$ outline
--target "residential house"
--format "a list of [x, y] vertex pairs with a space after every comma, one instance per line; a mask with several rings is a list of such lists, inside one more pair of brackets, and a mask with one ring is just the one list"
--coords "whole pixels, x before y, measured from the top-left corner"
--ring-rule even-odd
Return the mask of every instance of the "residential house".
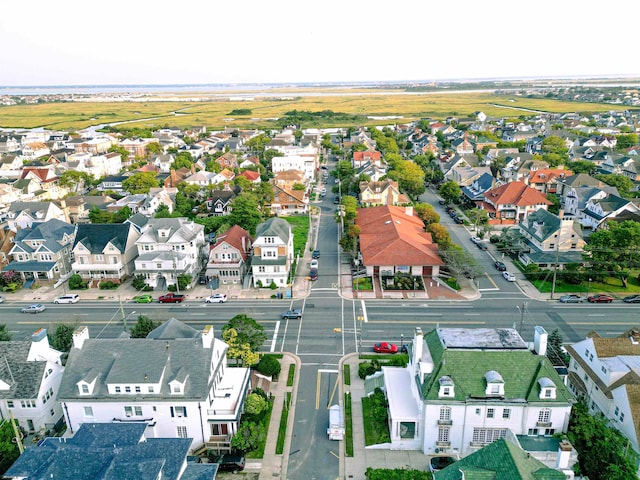
[[557, 179], [561, 179], [572, 175], [572, 171], [561, 168], [539, 169], [531, 172], [525, 183], [531, 187], [539, 191], [544, 194], [550, 194], [548, 193], [557, 194]]
[[261, 181], [261, 176], [259, 172], [251, 170], [244, 170], [237, 175], [237, 177], [243, 177], [247, 179], [250, 183], [255, 184], [259, 184]]
[[481, 205], [484, 199], [484, 194], [498, 185], [498, 181], [490, 172], [486, 172], [475, 178], [470, 184], [462, 187], [461, 190], [466, 203], [473, 205]]
[[570, 456], [573, 450], [571, 445], [567, 440], [558, 441], [559, 457], [562, 463], [555, 468], [546, 465], [526, 451], [518, 444], [505, 438], [500, 438], [484, 447], [441, 470], [434, 472], [433, 476], [434, 480], [465, 480], [473, 479], [478, 472], [481, 478], [496, 480], [511, 480], [515, 479], [524, 480], [566, 480], [574, 477], [574, 472], [569, 467]]
[[87, 152], [95, 155], [108, 152], [109, 148], [118, 142], [114, 138], [107, 135], [88, 138], [78, 138], [70, 139], [65, 148], [73, 149], [76, 153], [83, 152]]
[[143, 193], [144, 194], [134, 194], [125, 196], [107, 205], [107, 211], [114, 213], [117, 212], [126, 207], [130, 209], [132, 214], [138, 213], [140, 208], [145, 204], [148, 199], [148, 195]]
[[20, 150], [21, 145], [19, 137], [11, 135], [0, 135], [0, 153], [11, 153], [16, 152]]
[[211, 184], [217, 185], [226, 183], [227, 182], [231, 182], [235, 177], [235, 173], [231, 170], [225, 168], [211, 178]]
[[522, 153], [512, 156], [508, 154], [505, 158], [505, 167], [501, 168], [500, 175], [505, 181], [523, 181], [531, 175], [531, 173], [541, 169], [549, 168], [549, 164], [545, 161], [541, 160], [533, 160], [531, 155]]
[[115, 201], [115, 199], [109, 196], [95, 195], [97, 196], [71, 196], [58, 200], [57, 205], [63, 210], [65, 217], [65, 221], [72, 224], [85, 223], [89, 222], [89, 213], [94, 208], [101, 210], [106, 211], [108, 205]]
[[32, 142], [22, 146], [21, 151], [21, 155], [22, 159], [26, 161], [30, 161], [50, 154], [50, 151], [46, 144], [42, 142]]
[[308, 213], [309, 201], [304, 189], [294, 189], [283, 186], [273, 185], [274, 196], [269, 208], [273, 215], [281, 215], [304, 214]]
[[247, 261], [251, 252], [252, 241], [248, 232], [238, 225], [235, 225], [219, 236], [209, 252], [209, 257], [206, 269], [206, 275], [208, 279], [217, 277], [222, 285], [231, 284], [241, 284], [248, 270], [248, 266]]
[[357, 151], [353, 153], [353, 157], [352, 162], [354, 168], [357, 169], [361, 168], [364, 164], [369, 163], [377, 163], [381, 162], [381, 154], [379, 151], [371, 150], [366, 150], [364, 151]]
[[176, 169], [171, 169], [169, 176], [165, 178], [163, 186], [169, 188], [177, 188], [178, 184], [183, 181], [190, 175], [195, 174], [195, 168], [192, 164], [192, 168], [183, 167]]
[[254, 155], [247, 155], [246, 158], [239, 163], [239, 168], [247, 169], [248, 168], [253, 168], [258, 169], [259, 167], [260, 161], [258, 156]]
[[71, 250], [76, 234], [76, 226], [57, 219], [53, 219], [41, 222], [34, 222], [28, 227], [17, 231], [14, 238], [14, 244], [9, 254], [13, 259], [2, 271], [12, 270], [18, 272], [25, 283], [37, 281], [49, 281], [54, 282], [69, 275], [71, 268]]
[[376, 163], [366, 162], [356, 172], [355, 176], [360, 177], [361, 175], [365, 175], [369, 177], [372, 181], [380, 181], [382, 177], [387, 175], [387, 163], [383, 162]]
[[216, 159], [215, 158], [215, 162], [223, 169], [227, 168], [232, 170], [238, 168], [238, 155], [230, 152], [227, 152]]
[[636, 453], [640, 453], [640, 378], [637, 372], [637, 366], [640, 361], [640, 328], [634, 327], [617, 337], [602, 337], [595, 331], [588, 334], [586, 339], [565, 347], [571, 358], [568, 376], [568, 386], [576, 396], [585, 399], [590, 412], [595, 415], [600, 414], [605, 416], [611, 426], [619, 431], [628, 439], [631, 447]]
[[408, 196], [400, 192], [397, 181], [389, 180], [380, 181], [360, 182], [359, 186], [360, 190], [360, 203], [364, 206], [391, 205], [400, 205], [409, 204], [410, 200]]
[[196, 185], [200, 187], [204, 187], [209, 185], [213, 185], [219, 183], [218, 175], [214, 172], [202, 171], [198, 171], [187, 177], [182, 181], [191, 185]]
[[488, 212], [490, 219], [490, 223], [516, 223], [525, 219], [529, 214], [534, 212], [540, 208], [547, 209], [552, 203], [543, 194], [519, 181], [515, 181], [500, 186], [488, 191], [484, 195], [484, 200], [480, 206]]
[[58, 207], [54, 202], [28, 202], [18, 201], [10, 204], [6, 217], [9, 229], [15, 232], [20, 229], [30, 228], [34, 222], [43, 222], [54, 219], [65, 221], [65, 215], [63, 210]]
[[223, 188], [211, 191], [210, 195], [206, 202], [206, 204], [211, 214], [215, 216], [223, 216], [231, 214], [232, 209], [231, 205], [233, 201], [241, 192], [241, 188], [237, 185], [225, 182]]
[[466, 158], [457, 154], [450, 157], [441, 157], [439, 164], [441, 170], [443, 174], [444, 179], [448, 181], [452, 180], [453, 176], [453, 172], [455, 168], [470, 167], [475, 163], [470, 158]]
[[[3, 176], [7, 176], [12, 172], [18, 172], [22, 170], [23, 164], [19, 156], [15, 155], [4, 155], [0, 157], [0, 170]], [[16, 174], [11, 177], [16, 178], [20, 175]]]
[[613, 194], [609, 194], [603, 197], [599, 195], [593, 197], [587, 200], [583, 210], [579, 212], [577, 221], [586, 229], [590, 229], [595, 230], [608, 221], [620, 215], [637, 214], [640, 210], [638, 206], [629, 200], [623, 198]]
[[589, 175], [584, 173], [578, 173], [580, 174], [571, 175], [561, 178], [555, 177], [556, 187], [556, 194], [561, 198], [561, 204], [565, 204], [564, 200], [569, 191], [573, 188], [584, 186], [597, 187], [601, 187], [605, 185], [600, 181]]
[[129, 164], [134, 161], [138, 158], [145, 158], [147, 154], [147, 145], [153, 141], [153, 139], [139, 138], [128, 138], [120, 141], [120, 146], [125, 149], [129, 152], [128, 162]]
[[125, 222], [121, 224], [114, 223], [104, 224], [91, 224], [87, 223], [78, 225], [78, 229], [72, 250], [73, 254], [73, 263], [71, 267], [74, 274], [80, 275], [84, 280], [98, 284], [102, 281], [111, 281], [115, 283], [119, 283], [134, 274], [134, 261], [138, 253], [135, 243], [141, 234], [129, 223]]
[[171, 169], [171, 164], [175, 161], [175, 157], [170, 154], [161, 154], [152, 156], [151, 162], [158, 168], [159, 172], [169, 173]]
[[135, 260], [135, 273], [144, 275], [149, 286], [159, 289], [163, 289], [170, 285], [176, 285], [180, 276], [189, 276], [195, 282], [208, 256], [208, 249], [205, 245], [204, 232], [204, 227], [185, 218], [177, 218], [160, 218], [149, 219], [148, 223], [143, 227], [141, 235], [135, 242], [138, 250], [138, 256]]
[[214, 450], [229, 451], [231, 438], [237, 431], [249, 385], [249, 368], [230, 368], [227, 363], [227, 344], [214, 337], [213, 327], [209, 325], [200, 332], [172, 317], [154, 330], [144, 339], [117, 338], [113, 339], [89, 338], [89, 330], [85, 325], [76, 329], [57, 399], [63, 406], [67, 426], [70, 433], [76, 432], [83, 423], [112, 423], [141, 422], [146, 425], [145, 438], [190, 438], [192, 451], [204, 447]]
[[[466, 456], [499, 439], [506, 437], [509, 431], [516, 435], [542, 436], [547, 437], [567, 432], [573, 398], [554, 368], [546, 358], [547, 332], [541, 327], [535, 327], [534, 351], [530, 351], [526, 343], [514, 328], [437, 328], [424, 335], [418, 326], [409, 349], [409, 364], [405, 367], [383, 367], [381, 375], [388, 402], [391, 449], [420, 450], [426, 454], [454, 454]], [[381, 382], [379, 378], [371, 377], [365, 381], [365, 388], [368, 393]]]
[[40, 188], [46, 192], [49, 199], [57, 199], [65, 196], [70, 193], [68, 189], [63, 187], [59, 184], [59, 177], [56, 173], [54, 168], [24, 167], [20, 177], [23, 180], [31, 180], [37, 182], [40, 186]]
[[310, 181], [314, 180], [318, 164], [318, 156], [314, 154], [312, 155], [294, 155], [278, 157], [273, 157], [272, 162], [272, 172], [275, 174], [288, 170], [299, 170], [303, 172], [305, 180]]
[[147, 438], [145, 431], [148, 425], [143, 422], [126, 422], [124, 423], [83, 423], [73, 437], [49, 437], [38, 443], [37, 447], [27, 449], [5, 473], [5, 477], [11, 480], [19, 480], [41, 478], [64, 480], [111, 480], [116, 476], [123, 479], [133, 479], [150, 478], [168, 480], [215, 480], [218, 464], [187, 463], [187, 457], [192, 442], [192, 438]]
[[173, 212], [175, 208], [175, 199], [178, 191], [177, 188], [154, 187], [150, 189], [143, 204], [139, 208], [138, 212], [148, 217], [154, 216], [160, 207], [162, 205], [166, 206], [169, 213]]
[[50, 347], [46, 329], [40, 328], [31, 335], [30, 341], [8, 341], [0, 342], [0, 417], [6, 419], [12, 416], [17, 422], [22, 433], [44, 433], [62, 425], [63, 418], [61, 406], [55, 399], [58, 392], [64, 369], [61, 359], [62, 353]]
[[475, 151], [475, 147], [474, 143], [470, 137], [465, 133], [463, 136], [452, 141], [451, 146], [455, 153], [459, 155], [472, 155]]
[[271, 181], [274, 186], [279, 186], [285, 188], [292, 189], [296, 184], [301, 185], [307, 185], [310, 181], [307, 177], [306, 179], [303, 171], [299, 170], [284, 170], [275, 174]]
[[520, 260], [526, 265], [533, 263], [542, 268], [551, 268], [557, 265], [561, 268], [570, 263], [583, 263], [583, 249], [585, 244], [579, 223], [571, 217], [560, 217], [551, 213], [544, 209], [540, 209], [530, 214], [518, 224], [520, 230], [528, 248], [520, 254]]
[[110, 175], [103, 178], [101, 182], [97, 187], [97, 191], [111, 191], [115, 193], [124, 194], [123, 182], [129, 176], [125, 175]]
[[397, 273], [428, 277], [437, 277], [439, 273], [439, 268], [444, 264], [438, 253], [438, 245], [433, 243], [431, 234], [424, 231], [424, 224], [417, 216], [413, 215], [413, 207], [400, 207], [387, 205], [383, 206], [357, 209], [356, 224], [360, 229], [359, 241], [360, 251], [359, 255], [366, 270], [367, 275], [379, 280], [383, 277], [392, 277]]
[[254, 287], [268, 287], [273, 284], [281, 288], [287, 286], [290, 269], [294, 258], [293, 235], [290, 224], [282, 218], [273, 217], [257, 226], [251, 259], [251, 264]]
[[4, 222], [0, 224], [0, 269], [5, 266], [10, 262], [9, 252], [10, 252], [13, 246], [13, 241], [15, 236], [15, 232], [11, 231]]
[[183, 145], [178, 149], [179, 153], [184, 152], [189, 153], [194, 161], [198, 161], [202, 157], [204, 153], [204, 147], [197, 143], [189, 145]]
[[464, 163], [458, 166], [453, 167], [449, 173], [449, 179], [455, 182], [460, 186], [467, 186], [473, 183], [477, 179], [486, 173], [491, 174], [491, 170], [490, 167], [469, 166]]

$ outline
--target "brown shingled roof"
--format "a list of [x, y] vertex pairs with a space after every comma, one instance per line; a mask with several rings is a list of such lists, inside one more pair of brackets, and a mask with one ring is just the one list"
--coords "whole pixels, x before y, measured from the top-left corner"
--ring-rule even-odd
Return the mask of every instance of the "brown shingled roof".
[[547, 199], [545, 195], [521, 182], [517, 181], [508, 183], [486, 192], [484, 195], [489, 201], [495, 205], [513, 205], [522, 206], [544, 204], [551, 205], [552, 203]]

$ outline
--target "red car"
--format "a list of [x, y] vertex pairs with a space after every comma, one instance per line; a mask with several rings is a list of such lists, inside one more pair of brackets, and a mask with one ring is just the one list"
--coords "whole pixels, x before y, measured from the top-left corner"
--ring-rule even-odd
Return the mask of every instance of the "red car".
[[381, 353], [394, 354], [398, 352], [398, 347], [394, 344], [393, 344], [386, 342], [382, 342], [374, 344], [373, 348], [374, 352], [379, 353]]
[[609, 295], [603, 294], [597, 294], [595, 295], [589, 296], [587, 300], [591, 303], [609, 303], [613, 302], [613, 297]]

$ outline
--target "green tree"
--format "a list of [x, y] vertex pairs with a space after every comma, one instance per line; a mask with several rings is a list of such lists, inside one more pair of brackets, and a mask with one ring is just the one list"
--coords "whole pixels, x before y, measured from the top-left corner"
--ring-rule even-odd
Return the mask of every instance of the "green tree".
[[574, 174], [585, 173], [589, 175], [594, 174], [597, 168], [595, 164], [589, 161], [582, 160], [578, 160], [570, 163], [568, 166]]
[[627, 289], [627, 280], [630, 269], [640, 267], [640, 223], [628, 220], [620, 223], [609, 221], [607, 229], [601, 229], [593, 232], [589, 238], [589, 243], [584, 247], [585, 252], [584, 257], [590, 264], [591, 271], [587, 273], [591, 276], [601, 280], [608, 276], [615, 277], [621, 280], [623, 287]]
[[243, 422], [239, 428], [238, 431], [233, 437], [231, 441], [231, 447], [239, 451], [248, 452], [257, 449], [264, 441], [266, 437], [266, 429], [262, 424], [253, 422]]
[[495, 178], [499, 178], [501, 174], [502, 170], [502, 169], [506, 167], [506, 161], [505, 157], [501, 156], [499, 156], [494, 159], [491, 162], [489, 166], [492, 174]]
[[122, 163], [125, 164], [128, 162], [129, 155], [129, 151], [123, 147], [119, 145], [112, 145], [108, 150], [108, 152], [112, 153], [116, 153], [120, 154]]
[[249, 139], [245, 144], [246, 148], [250, 151], [256, 153], [263, 153], [267, 144], [272, 140], [265, 134], [261, 134], [256, 136]]
[[238, 225], [245, 229], [252, 235], [254, 235], [258, 224], [262, 221], [262, 218], [255, 195], [243, 192], [234, 199], [231, 204], [232, 210], [228, 220], [230, 224]]
[[631, 190], [634, 186], [633, 181], [625, 175], [617, 174], [598, 174], [594, 177], [609, 185], [616, 187], [621, 197], [629, 197], [631, 194]]
[[223, 333], [229, 329], [234, 329], [236, 332], [240, 343], [249, 345], [252, 351], [257, 351], [263, 344], [267, 337], [264, 331], [264, 327], [261, 325], [254, 319], [244, 314], [238, 314], [231, 319], [222, 329]]
[[264, 375], [273, 377], [277, 378], [280, 373], [281, 369], [281, 365], [279, 360], [275, 356], [271, 355], [263, 355], [258, 363], [255, 368], [256, 370]]
[[418, 165], [410, 161], [405, 160], [401, 160], [395, 163], [395, 169], [389, 172], [389, 177], [392, 178], [397, 179], [399, 188], [408, 194], [411, 198], [415, 199], [425, 191], [424, 178], [424, 172]]
[[355, 173], [355, 169], [350, 161], [343, 160], [338, 162], [336, 169], [332, 172], [333, 176], [341, 181], [347, 181], [351, 179]]
[[89, 219], [91, 223], [113, 223], [113, 214], [110, 212], [101, 210], [95, 205], [89, 210]]
[[487, 211], [483, 209], [479, 208], [472, 208], [474, 209], [467, 210], [466, 214], [474, 226], [476, 231], [478, 230], [478, 226], [483, 226], [488, 224], [489, 220], [489, 215]]
[[433, 241], [441, 248], [446, 248], [451, 245], [451, 241], [449, 233], [447, 229], [442, 225], [438, 223], [432, 223], [426, 226], [427, 232], [431, 233]]
[[236, 360], [236, 366], [242, 359], [243, 364], [248, 366], [255, 365], [259, 360], [259, 353], [252, 351], [250, 344], [247, 342], [242, 342], [235, 328], [228, 328], [222, 332], [222, 339], [228, 344], [227, 358]]
[[418, 203], [414, 205], [414, 210], [416, 214], [423, 222], [426, 226], [433, 223], [440, 223], [440, 215], [437, 213], [432, 205], [425, 203]]
[[148, 193], [151, 188], [159, 187], [159, 183], [154, 174], [150, 172], [137, 172], [123, 180], [123, 189], [132, 194], [144, 193]]
[[[16, 434], [14, 428], [8, 420], [2, 420], [0, 423], [0, 476], [5, 473], [12, 464], [16, 461], [20, 454], [17, 444], [15, 442], [15, 436]], [[16, 426], [18, 422], [14, 420]]]
[[262, 396], [256, 393], [251, 393], [246, 396], [245, 403], [245, 413], [252, 416], [256, 416], [261, 414], [268, 406], [267, 400]]
[[458, 201], [462, 193], [462, 192], [458, 184], [454, 181], [447, 181], [440, 186], [439, 193], [446, 202], [451, 203]]
[[131, 217], [132, 213], [132, 212], [129, 206], [124, 206], [116, 212], [113, 216], [113, 223], [124, 223], [127, 219]]
[[54, 333], [48, 335], [49, 343], [54, 349], [67, 354], [70, 351], [73, 344], [73, 333], [76, 327], [76, 326], [64, 323], [60, 323], [56, 325]]
[[146, 151], [148, 156], [158, 155], [163, 153], [163, 148], [159, 142], [152, 142], [146, 145]]
[[175, 159], [170, 168], [176, 170], [182, 168], [192, 169], [193, 162], [193, 158], [190, 152], [183, 152], [176, 153]]
[[281, 157], [285, 155], [281, 152], [277, 150], [271, 149], [269, 149], [265, 151], [263, 155], [265, 166], [270, 166], [271, 162], [274, 157]]
[[149, 333], [153, 330], [159, 326], [159, 323], [153, 322], [151, 319], [144, 315], [139, 315], [136, 323], [131, 329], [131, 338], [146, 338]]
[[69, 289], [73, 290], [76, 289], [85, 289], [86, 287], [86, 283], [79, 274], [73, 274], [68, 278], [68, 283]]
[[557, 136], [552, 135], [545, 138], [542, 143], [542, 149], [543, 153], [548, 154], [556, 154], [565, 159], [567, 158], [568, 149], [563, 139]]
[[629, 133], [625, 134], [621, 134], [616, 136], [617, 141], [616, 144], [616, 150], [624, 150], [628, 148], [633, 146], [638, 145], [638, 135], [634, 133]]
[[59, 184], [64, 187], [71, 189], [73, 193], [77, 194], [81, 192], [87, 187], [91, 184], [91, 176], [87, 173], [74, 170], [67, 170], [60, 175], [59, 180]]
[[563, 352], [563, 337], [559, 329], [555, 328], [549, 336], [548, 339], [546, 356], [547, 356], [554, 366], [567, 366], [566, 358]]
[[11, 336], [8, 329], [6, 324], [0, 324], [0, 341], [10, 341], [12, 337]]
[[467, 250], [457, 245], [451, 244], [443, 248], [442, 245], [439, 250], [439, 253], [446, 265], [446, 269], [455, 277], [466, 276], [470, 278], [474, 278], [480, 274], [481, 270], [477, 261]]
[[554, 193], [547, 193], [546, 196], [547, 200], [551, 201], [552, 203], [553, 204], [548, 206], [548, 211], [553, 214], [558, 215], [560, 208], [560, 199], [558, 195]]
[[168, 218], [172, 217], [172, 215], [169, 210], [168, 206], [164, 204], [160, 204], [155, 213], [154, 218]]

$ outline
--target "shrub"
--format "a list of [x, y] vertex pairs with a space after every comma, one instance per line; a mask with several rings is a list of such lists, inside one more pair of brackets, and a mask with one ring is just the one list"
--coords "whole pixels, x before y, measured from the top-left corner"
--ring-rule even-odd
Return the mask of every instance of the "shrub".
[[70, 276], [68, 281], [68, 285], [70, 289], [86, 289], [87, 287], [87, 283], [83, 281], [82, 277], [78, 274], [74, 274]]
[[277, 378], [281, 370], [281, 364], [277, 359], [270, 355], [263, 355], [259, 362], [255, 368], [257, 371], [266, 376]]
[[263, 285], [261, 280], [258, 280], [256, 283], [257, 287], [259, 288], [263, 288]]
[[266, 436], [266, 430], [264, 426], [260, 424], [252, 422], [244, 422], [239, 428], [238, 432], [233, 437], [231, 443], [231, 447], [238, 451], [245, 452], [257, 449], [264, 440]]
[[249, 415], [255, 416], [259, 415], [266, 409], [267, 403], [266, 399], [260, 395], [255, 393], [251, 393], [246, 396], [245, 402], [245, 413]]
[[373, 374], [381, 369], [379, 362], [377, 360], [373, 360], [370, 362], [360, 362], [358, 370], [358, 375], [360, 379], [364, 379], [368, 376]]
[[132, 281], [132, 285], [137, 291], [145, 289], [145, 287], [148, 287], [145, 276], [140, 274], [141, 275], [135, 275]]
[[107, 290], [111, 290], [115, 289], [119, 286], [118, 284], [113, 282], [114, 281], [102, 281], [104, 282], [100, 282], [99, 287], [101, 289]]
[[500, 241], [500, 236], [498, 235], [491, 235], [489, 239], [490, 243], [495, 244], [499, 243]]
[[269, 287], [272, 290], [276, 290], [278, 288], [275, 282], [272, 281]]

